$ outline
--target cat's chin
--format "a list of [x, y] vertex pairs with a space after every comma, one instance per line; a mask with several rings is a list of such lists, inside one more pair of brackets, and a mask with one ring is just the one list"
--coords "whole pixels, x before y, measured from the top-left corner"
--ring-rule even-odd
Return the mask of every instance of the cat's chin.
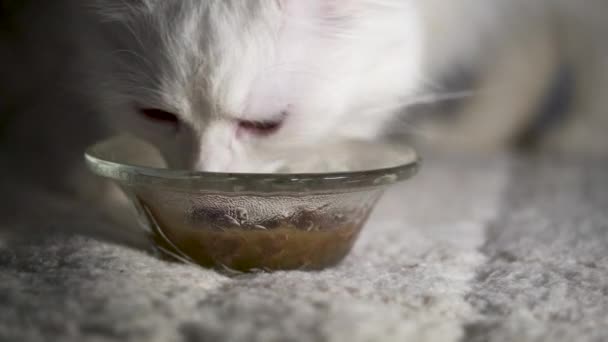
[[220, 163], [214, 163], [211, 159], [208, 164], [202, 164], [195, 166], [186, 166], [168, 161], [161, 151], [151, 144], [131, 136], [128, 144], [129, 148], [120, 150], [135, 165], [165, 168], [209, 172], [252, 173], [333, 173], [361, 171], [385, 168], [407, 163], [415, 159], [415, 152], [406, 145], [361, 141], [346, 141], [330, 144], [293, 149], [288, 154], [280, 151], [266, 151], [262, 154], [248, 153], [234, 158], [231, 163], [225, 164], [220, 167]]

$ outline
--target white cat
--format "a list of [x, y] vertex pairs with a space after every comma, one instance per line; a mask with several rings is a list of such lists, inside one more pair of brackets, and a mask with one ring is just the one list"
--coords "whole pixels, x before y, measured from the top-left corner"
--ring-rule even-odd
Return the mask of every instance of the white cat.
[[136, 134], [155, 144], [173, 167], [213, 171], [251, 172], [302, 171], [327, 171], [333, 168], [344, 169], [350, 166], [332, 162], [334, 156], [353, 155], [353, 161], [360, 157], [349, 145], [350, 140], [377, 143], [388, 121], [412, 101], [423, 84], [421, 73], [424, 37], [420, 15], [414, 1], [390, 0], [325, 1], [265, 0], [202, 0], [132, 1], [98, 0], [97, 8], [105, 23], [101, 27], [110, 45], [98, 50], [111, 68], [100, 75], [98, 93], [103, 101], [103, 111], [116, 127]]
[[[30, 0], [17, 21], [21, 37], [0, 42], [3, 102], [9, 98], [11, 111], [17, 117], [7, 139], [20, 147], [21, 160], [13, 165], [23, 174], [49, 157], [45, 170], [52, 175], [65, 173], [69, 161], [81, 164], [83, 147], [97, 139], [118, 131], [128, 131], [156, 144], [172, 167], [241, 172], [318, 171], [345, 169], [364, 158], [350, 142], [366, 143], [382, 152], [386, 132], [418, 129], [402, 126], [396, 118], [405, 117], [413, 103], [442, 97], [446, 91], [435, 80], [459, 66], [475, 70], [481, 81], [471, 85], [478, 89], [464, 103], [464, 120], [433, 128], [437, 137], [432, 140], [450, 146], [501, 147], [530, 122], [534, 110], [543, 97], [561, 60], [551, 24], [556, 12], [563, 17], [572, 9], [550, 2], [460, 0], [447, 3], [439, 0], [246, 0], [62, 0], [52, 1]], [[83, 182], [74, 180], [74, 187], [81, 188]], [[595, 12], [600, 13], [601, 4], [598, 0]]]

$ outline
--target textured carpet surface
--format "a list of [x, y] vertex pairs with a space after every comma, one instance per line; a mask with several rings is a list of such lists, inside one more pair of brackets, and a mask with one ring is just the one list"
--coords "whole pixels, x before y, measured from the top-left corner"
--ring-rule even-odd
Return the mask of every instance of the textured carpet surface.
[[[72, 234], [81, 231], [104, 231], [103, 220], [67, 199], [28, 192], [21, 196], [3, 200], [4, 214], [13, 217], [0, 227], [0, 341], [429, 341], [608, 341], [608, 160], [549, 158], [541, 160], [523, 160], [506, 157], [428, 160], [418, 177], [386, 193], [350, 256], [340, 266], [323, 272], [285, 272], [229, 277], [191, 266], [166, 263], [137, 250]], [[18, 203], [29, 203], [29, 212], [24, 212]]]

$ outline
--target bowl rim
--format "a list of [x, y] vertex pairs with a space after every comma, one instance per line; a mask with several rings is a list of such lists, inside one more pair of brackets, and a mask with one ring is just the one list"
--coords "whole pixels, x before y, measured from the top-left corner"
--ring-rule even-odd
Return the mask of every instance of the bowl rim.
[[292, 193], [313, 192], [317, 193], [332, 192], [349, 192], [372, 188], [384, 187], [413, 177], [419, 170], [421, 163], [421, 159], [412, 147], [406, 147], [412, 155], [412, 161], [376, 169], [322, 173], [243, 173], [198, 171], [160, 168], [137, 165], [108, 160], [102, 156], [102, 145], [118, 137], [113, 137], [98, 142], [87, 148], [84, 154], [86, 164], [91, 171], [98, 176], [111, 179], [124, 185], [133, 186], [145, 186], [169, 188], [188, 192], [277, 193]]

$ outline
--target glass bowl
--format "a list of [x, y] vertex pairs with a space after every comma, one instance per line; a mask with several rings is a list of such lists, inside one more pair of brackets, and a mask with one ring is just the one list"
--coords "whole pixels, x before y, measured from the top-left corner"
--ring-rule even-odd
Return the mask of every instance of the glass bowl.
[[419, 160], [412, 149], [404, 149], [378, 168], [362, 171], [308, 174], [259, 174], [203, 172], [166, 169], [160, 155], [141, 153], [142, 149], [153, 150], [142, 140], [122, 136], [112, 138], [88, 148], [85, 158], [88, 166], [95, 174], [114, 181], [133, 203], [138, 221], [158, 252], [171, 258], [217, 269], [235, 271], [318, 270], [338, 264], [350, 251], [376, 203], [388, 187], [413, 176], [418, 170]]

